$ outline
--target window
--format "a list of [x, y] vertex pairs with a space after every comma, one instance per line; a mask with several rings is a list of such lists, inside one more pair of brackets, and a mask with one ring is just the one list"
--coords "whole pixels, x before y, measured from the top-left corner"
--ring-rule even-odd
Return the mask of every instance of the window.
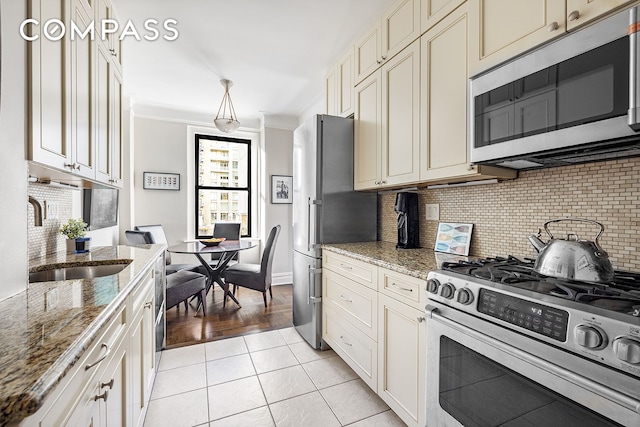
[[[241, 236], [249, 236], [251, 204], [251, 161], [250, 157], [251, 147], [251, 140], [245, 139], [233, 138], [218, 136], [195, 134], [196, 151], [196, 164], [198, 168], [196, 172], [196, 198], [197, 202], [196, 211], [196, 238], [204, 238], [212, 235], [214, 225], [217, 220], [224, 221], [241, 222]], [[233, 166], [233, 180], [229, 179], [229, 164]]]

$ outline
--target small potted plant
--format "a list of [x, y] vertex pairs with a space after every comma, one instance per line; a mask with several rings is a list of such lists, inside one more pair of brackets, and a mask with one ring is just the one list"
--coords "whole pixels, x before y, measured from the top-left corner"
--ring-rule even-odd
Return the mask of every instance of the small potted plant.
[[59, 231], [67, 237], [66, 244], [67, 253], [80, 253], [89, 252], [90, 248], [90, 237], [85, 237], [86, 233], [87, 225], [82, 219], [70, 218], [67, 223], [62, 226]]

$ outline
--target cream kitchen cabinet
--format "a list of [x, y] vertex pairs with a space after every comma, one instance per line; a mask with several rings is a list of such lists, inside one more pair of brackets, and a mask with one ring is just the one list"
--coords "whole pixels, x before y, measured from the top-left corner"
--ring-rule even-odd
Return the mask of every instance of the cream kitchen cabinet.
[[629, 0], [566, 0], [566, 8], [567, 30], [570, 31], [599, 17], [610, 12], [619, 7], [633, 2]]
[[155, 269], [152, 269], [145, 278], [139, 288], [134, 294], [132, 305], [135, 314], [131, 323], [130, 334], [131, 392], [131, 414], [132, 426], [142, 426], [145, 418], [147, 407], [150, 397], [156, 370], [155, 361], [154, 300]]
[[421, 149], [420, 180], [430, 182], [449, 182], [475, 180], [489, 178], [515, 178], [516, 173], [512, 170], [483, 166], [471, 166], [469, 162], [468, 139], [469, 141], [468, 84], [469, 58], [475, 56], [474, 38], [470, 32], [469, 2], [458, 8], [426, 32], [420, 39], [422, 64], [421, 69], [422, 74], [420, 124]]
[[464, 3], [465, 0], [421, 0], [420, 15], [421, 13], [421, 32], [423, 33], [441, 20], [459, 6]]
[[377, 22], [356, 41], [354, 51], [355, 83], [357, 84], [420, 36], [420, 0], [397, 0]]
[[377, 387], [377, 305], [378, 297], [376, 289], [376, 279], [377, 267], [351, 258], [325, 251], [323, 255], [323, 272], [322, 276], [323, 292], [323, 312], [322, 316], [323, 330], [323, 338], [334, 350], [363, 380], [369, 387], [375, 391]]
[[426, 281], [330, 251], [323, 251], [323, 338], [331, 347], [394, 411], [404, 422], [413, 427], [425, 426], [425, 339], [424, 306], [426, 302]]
[[419, 134], [420, 130], [420, 102], [419, 98], [420, 78], [420, 50], [419, 41], [415, 42], [388, 61], [378, 70], [355, 87], [354, 189], [359, 190], [395, 187], [417, 182], [419, 178], [420, 144]]
[[340, 59], [336, 65], [330, 69], [325, 79], [325, 114], [347, 117], [353, 113], [354, 107], [353, 51], [353, 48], [350, 48]]
[[[121, 74], [122, 72], [122, 42], [120, 39], [120, 28], [115, 28], [113, 24], [108, 24], [105, 28], [106, 30], [103, 35], [103, 31], [102, 25], [96, 25], [96, 32], [98, 35], [100, 40], [105, 44], [110, 56], [113, 58], [113, 63], [118, 69]], [[107, 0], [96, 0], [95, 13], [96, 23], [100, 23], [106, 20], [117, 20], [111, 2]]]
[[472, 56], [470, 64], [471, 75], [477, 74], [552, 39], [606, 14], [632, 1], [626, 0], [558, 0], [472, 0], [471, 5], [471, 34], [476, 35], [477, 55]]
[[[121, 98], [112, 96], [116, 93], [111, 87], [110, 78], [111, 68], [118, 69], [121, 56], [119, 40], [116, 49], [110, 48], [115, 42], [108, 39], [103, 43], [100, 39], [99, 21], [102, 17], [99, 7], [102, 3], [90, 3], [85, 0], [30, 0], [30, 8], [33, 12], [33, 18], [41, 22], [59, 18], [68, 29], [72, 21], [83, 31], [91, 25], [96, 25], [96, 36], [93, 41], [90, 36], [74, 38], [64, 37], [58, 41], [51, 41], [43, 36], [29, 43], [30, 91], [30, 141], [28, 149], [28, 159], [46, 167], [64, 171], [75, 176], [116, 186], [122, 186], [121, 153], [121, 132], [110, 130], [114, 125], [120, 127], [120, 120], [114, 120], [113, 108], [121, 109]], [[30, 25], [26, 28], [39, 37], [42, 26]], [[108, 16], [114, 18], [113, 12], [109, 5]]]
[[[418, 310], [386, 295], [380, 293], [378, 304], [379, 308], [378, 319], [378, 386], [377, 393], [402, 420], [409, 426], [424, 426], [426, 417], [425, 400], [426, 333], [424, 318], [424, 310]], [[424, 294], [424, 286], [420, 291]]]

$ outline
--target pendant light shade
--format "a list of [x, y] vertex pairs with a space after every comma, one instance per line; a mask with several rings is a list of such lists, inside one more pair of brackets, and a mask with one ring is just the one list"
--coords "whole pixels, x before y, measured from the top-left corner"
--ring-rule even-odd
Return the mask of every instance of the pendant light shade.
[[229, 88], [233, 86], [233, 82], [223, 78], [220, 82], [225, 89], [225, 92], [217, 114], [214, 120], [214, 123], [217, 128], [223, 132], [227, 133], [235, 131], [241, 125], [237, 118], [229, 93]]

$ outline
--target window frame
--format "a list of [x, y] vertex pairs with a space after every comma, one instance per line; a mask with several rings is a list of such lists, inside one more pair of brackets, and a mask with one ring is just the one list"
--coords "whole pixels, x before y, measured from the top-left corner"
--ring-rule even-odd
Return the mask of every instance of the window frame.
[[[194, 176], [195, 180], [194, 215], [195, 219], [194, 226], [195, 235], [196, 239], [211, 237], [199, 234], [199, 220], [200, 200], [199, 196], [201, 190], [228, 191], [226, 192], [237, 191], [245, 191], [247, 194], [247, 234], [242, 234], [241, 237], [251, 237], [252, 225], [252, 190], [251, 186], [252, 180], [251, 169], [252, 159], [252, 140], [244, 138], [236, 138], [205, 134], [196, 132], [195, 135], [195, 161]], [[215, 186], [200, 185], [199, 179], [200, 165], [200, 140], [208, 140], [244, 144], [247, 146], [247, 187]], [[222, 221], [220, 218], [215, 221]], [[232, 199], [229, 197], [228, 203]]]

